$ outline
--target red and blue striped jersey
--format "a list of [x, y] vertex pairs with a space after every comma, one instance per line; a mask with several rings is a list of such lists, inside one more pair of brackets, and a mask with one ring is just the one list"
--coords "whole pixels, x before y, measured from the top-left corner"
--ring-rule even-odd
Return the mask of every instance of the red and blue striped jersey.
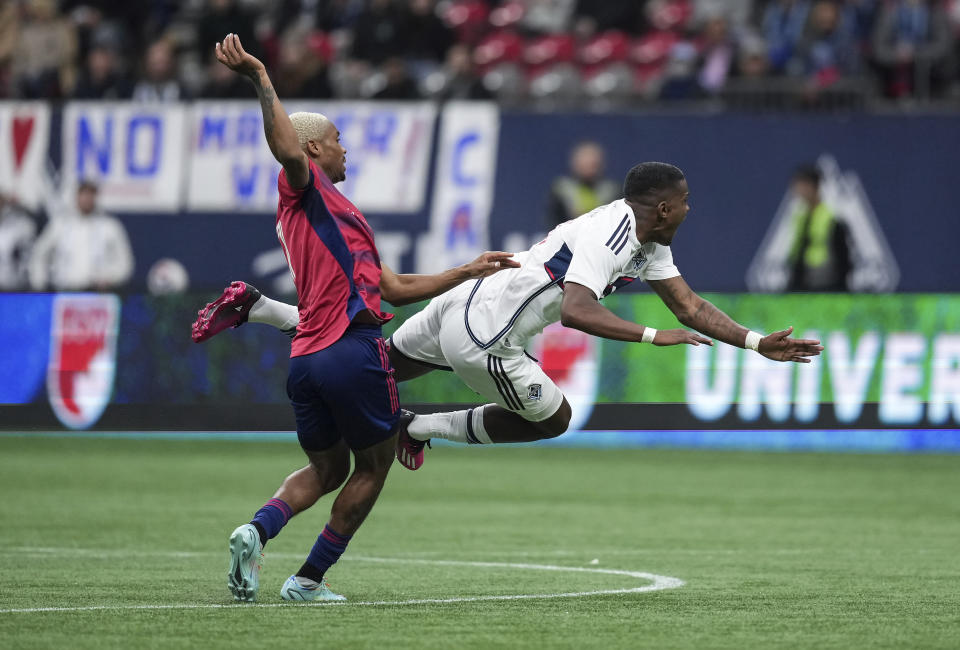
[[379, 287], [381, 268], [372, 230], [361, 213], [333, 184], [314, 162], [309, 161], [310, 179], [303, 189], [295, 189], [290, 186], [284, 170], [278, 177], [279, 198], [276, 225], [277, 235], [291, 270], [298, 294], [299, 324], [291, 348], [291, 357], [307, 355], [330, 346], [341, 337], [357, 314], [366, 311], [378, 322], [385, 323], [394, 315], [381, 312], [381, 297]]

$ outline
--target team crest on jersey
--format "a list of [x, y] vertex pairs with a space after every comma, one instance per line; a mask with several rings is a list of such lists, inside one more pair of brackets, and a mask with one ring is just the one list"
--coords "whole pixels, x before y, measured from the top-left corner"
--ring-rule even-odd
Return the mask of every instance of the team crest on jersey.
[[633, 270], [635, 273], [639, 273], [642, 268], [647, 261], [641, 248], [641, 250], [632, 258]]
[[541, 384], [533, 384], [529, 386], [527, 399], [531, 401], [539, 401], [541, 398], [542, 388]]
[[51, 347], [47, 373], [47, 390], [51, 406], [58, 419], [66, 426], [73, 429], [83, 429], [92, 425], [99, 419], [110, 400], [113, 388], [116, 364], [116, 342], [120, 308], [118, 297], [111, 295], [59, 295], [54, 298], [51, 331]]

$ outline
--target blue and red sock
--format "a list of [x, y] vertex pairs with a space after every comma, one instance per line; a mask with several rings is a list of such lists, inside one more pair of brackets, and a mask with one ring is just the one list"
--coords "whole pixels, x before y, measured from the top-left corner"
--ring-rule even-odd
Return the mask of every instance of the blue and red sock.
[[293, 515], [293, 511], [287, 503], [280, 499], [272, 498], [263, 507], [258, 510], [250, 523], [256, 527], [259, 533], [261, 544], [265, 545], [268, 540], [276, 536]]
[[329, 567], [336, 563], [346, 548], [351, 536], [342, 535], [334, 531], [328, 524], [318, 537], [306, 561], [296, 575], [302, 577], [308, 578], [317, 582], [322, 582], [324, 576]]

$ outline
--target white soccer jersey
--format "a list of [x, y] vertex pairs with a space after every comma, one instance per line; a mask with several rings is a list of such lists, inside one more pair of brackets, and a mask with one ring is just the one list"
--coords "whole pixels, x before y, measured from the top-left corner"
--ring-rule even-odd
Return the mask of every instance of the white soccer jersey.
[[522, 267], [500, 272], [473, 284], [466, 304], [465, 319], [468, 334], [475, 344], [497, 356], [512, 357], [521, 355], [528, 341], [549, 324], [559, 320], [564, 282], [575, 282], [591, 289], [599, 300], [634, 280], [662, 280], [680, 275], [669, 247], [651, 243], [641, 244], [637, 238], [634, 213], [624, 200], [620, 199], [558, 226], [543, 240], [515, 258]]

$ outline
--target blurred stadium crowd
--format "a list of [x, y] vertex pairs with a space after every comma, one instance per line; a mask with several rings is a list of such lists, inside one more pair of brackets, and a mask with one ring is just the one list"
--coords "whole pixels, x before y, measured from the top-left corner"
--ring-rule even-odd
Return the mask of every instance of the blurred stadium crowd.
[[412, 0], [6, 0], [0, 9], [0, 98], [177, 100], [195, 98], [250, 98], [246, 83], [213, 61], [213, 44], [229, 32], [237, 33], [248, 50], [261, 57], [272, 71], [281, 97], [403, 99], [495, 98], [506, 105], [614, 107], [641, 102], [723, 100], [727, 105], [773, 108], [856, 106], [884, 97], [906, 103], [960, 97], [960, 0]]

